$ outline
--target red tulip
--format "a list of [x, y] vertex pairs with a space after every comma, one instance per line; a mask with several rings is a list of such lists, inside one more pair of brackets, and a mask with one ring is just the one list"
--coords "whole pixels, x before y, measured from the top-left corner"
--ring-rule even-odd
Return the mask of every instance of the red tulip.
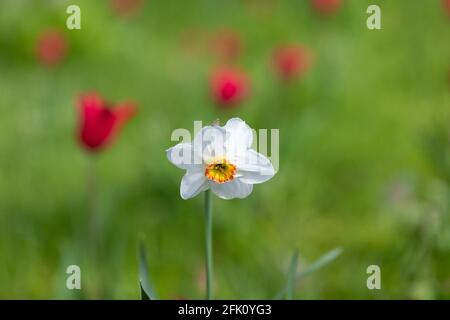
[[36, 55], [38, 59], [42, 64], [49, 65], [56, 65], [62, 61], [66, 54], [67, 48], [67, 44], [64, 35], [60, 31], [56, 30], [49, 30], [42, 33], [39, 37], [37, 41], [36, 50]]
[[81, 96], [78, 104], [80, 113], [79, 131], [78, 132], [80, 144], [90, 152], [95, 152], [101, 149], [117, 135], [123, 125], [135, 114], [136, 110], [134, 103], [129, 102], [119, 104], [112, 109], [108, 104], [103, 101], [102, 97], [94, 93], [90, 93]]
[[341, 7], [342, 1], [343, 0], [312, 0], [312, 5], [315, 11], [321, 14], [332, 14], [336, 12]]
[[287, 46], [282, 46], [276, 49], [273, 55], [272, 60], [273, 67], [276, 72], [280, 77], [282, 79], [287, 81], [292, 80], [302, 75], [310, 68], [311, 64], [311, 58], [309, 53], [307, 49], [299, 45], [285, 45]]
[[450, 17], [450, 0], [442, 0], [442, 3], [445, 11], [448, 16]]
[[218, 104], [224, 107], [234, 107], [244, 100], [248, 94], [250, 85], [247, 75], [241, 70], [233, 68], [218, 68], [213, 71], [210, 78], [210, 87], [213, 98]]
[[231, 30], [222, 30], [214, 35], [210, 41], [210, 48], [213, 53], [220, 59], [226, 61], [232, 61], [236, 59], [240, 54], [242, 50], [242, 43], [239, 34]]

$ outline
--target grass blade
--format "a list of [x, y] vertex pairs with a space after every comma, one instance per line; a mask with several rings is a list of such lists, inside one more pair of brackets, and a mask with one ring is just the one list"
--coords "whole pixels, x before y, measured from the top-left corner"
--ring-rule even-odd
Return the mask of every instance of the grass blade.
[[297, 280], [303, 279], [303, 278], [312, 273], [332, 262], [334, 260], [342, 253], [342, 249], [340, 248], [335, 248], [322, 256], [314, 262], [302, 272], [297, 276]]
[[140, 284], [141, 300], [153, 300], [150, 297], [150, 296], [145, 290], [143, 287], [141, 280], [139, 283]]
[[150, 279], [148, 275], [148, 266], [145, 248], [144, 244], [141, 240], [139, 243], [138, 253], [139, 273], [139, 280], [141, 295], [141, 300], [153, 300], [157, 299], [152, 286]]
[[294, 274], [297, 268], [298, 258], [298, 251], [296, 250], [292, 259], [288, 275], [288, 282], [286, 286], [276, 295], [274, 299], [277, 300], [284, 298], [291, 299], [293, 295], [293, 289], [298, 281], [313, 273], [323, 267], [330, 263], [334, 260], [341, 254], [343, 250], [339, 247], [330, 251], [323, 255], [315, 261], [302, 272], [298, 275], [294, 275], [294, 280], [292, 280], [292, 270], [294, 270]]
[[293, 254], [288, 272], [287, 282], [286, 289], [286, 299], [288, 300], [292, 300], [294, 294], [294, 290], [296, 282], [296, 275], [298, 264], [298, 250], [294, 250], [294, 254]]

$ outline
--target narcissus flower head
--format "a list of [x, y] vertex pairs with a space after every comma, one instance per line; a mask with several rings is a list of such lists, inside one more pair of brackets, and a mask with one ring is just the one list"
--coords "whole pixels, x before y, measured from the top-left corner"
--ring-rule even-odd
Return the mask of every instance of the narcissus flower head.
[[326, 15], [335, 13], [340, 8], [342, 4], [342, 0], [312, 0], [312, 6], [315, 11], [320, 14], [324, 14]]
[[223, 127], [216, 125], [206, 126], [196, 135], [191, 143], [181, 143], [167, 150], [167, 156], [169, 161], [186, 172], [181, 182], [180, 192], [182, 199], [188, 199], [194, 197], [203, 191], [210, 189], [219, 197], [223, 199], [246, 198], [252, 191], [253, 185], [267, 181], [274, 176], [275, 172], [269, 159], [251, 148], [253, 140], [253, 133], [249, 126], [242, 120], [238, 118], [232, 118]]
[[95, 93], [89, 93], [81, 96], [78, 102], [79, 116], [78, 138], [81, 145], [90, 152], [97, 152], [107, 145], [118, 133], [124, 124], [135, 114], [136, 110], [135, 104], [131, 102], [122, 103], [112, 107], [104, 101], [102, 97]]
[[279, 47], [275, 49], [272, 59], [272, 63], [274, 69], [281, 79], [286, 80], [291, 80], [298, 77], [303, 75], [310, 67], [312, 63], [311, 60], [311, 56], [308, 50], [304, 47], [300, 45], [295, 44], [293, 45], [284, 45]]
[[227, 108], [235, 107], [245, 99], [249, 93], [250, 85], [249, 80], [246, 73], [236, 68], [224, 67], [213, 69], [210, 78], [210, 86], [211, 94], [215, 102], [220, 106]]
[[56, 65], [61, 62], [64, 58], [66, 54], [67, 50], [67, 43], [63, 33], [57, 30], [47, 30], [40, 34], [37, 41], [36, 46], [36, 54], [37, 58], [42, 64], [51, 66]]

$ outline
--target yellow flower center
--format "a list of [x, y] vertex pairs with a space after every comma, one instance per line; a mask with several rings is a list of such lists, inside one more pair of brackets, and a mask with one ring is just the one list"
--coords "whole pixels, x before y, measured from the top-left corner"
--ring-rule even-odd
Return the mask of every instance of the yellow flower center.
[[233, 180], [236, 173], [236, 166], [230, 163], [225, 159], [217, 161], [214, 161], [207, 165], [205, 172], [205, 176], [210, 180], [214, 181], [218, 183], [224, 183]]

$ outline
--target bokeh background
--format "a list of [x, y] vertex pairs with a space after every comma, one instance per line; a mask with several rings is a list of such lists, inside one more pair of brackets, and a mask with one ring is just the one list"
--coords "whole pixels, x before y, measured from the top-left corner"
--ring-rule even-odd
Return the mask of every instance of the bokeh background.
[[[60, 1], [1, 0], [0, 13], [0, 298], [64, 299], [139, 299], [137, 251], [138, 238], [144, 240], [152, 282], [161, 299], [204, 298], [203, 197], [183, 201], [179, 195], [179, 185], [183, 172], [167, 162], [165, 150], [174, 144], [169, 137], [175, 128], [193, 129], [193, 120], [211, 121], [239, 116], [254, 128], [280, 128], [280, 170], [272, 180], [256, 187], [248, 199], [226, 201], [214, 198], [214, 233], [216, 297], [239, 299], [273, 298], [286, 282], [286, 274], [294, 248], [300, 252], [299, 271], [332, 248], [340, 247], [344, 250], [336, 260], [297, 283], [294, 298], [396, 298], [419, 299], [450, 298], [450, 101], [449, 89], [450, 55], [450, 16], [442, 0], [344, 0], [335, 12], [322, 14], [308, 0], [176, 1], [131, 1], [131, 6], [118, 6], [118, 1]], [[113, 144], [95, 157], [98, 198], [98, 253], [93, 260], [89, 223], [87, 177], [91, 159], [75, 139], [79, 119], [75, 101], [81, 93], [94, 90], [114, 102], [132, 98], [140, 109]], [[226, 31], [239, 38], [239, 49], [232, 63], [246, 72], [251, 82], [251, 91], [246, 99], [233, 108], [219, 107], [211, 97], [208, 76], [212, 68], [225, 62], [210, 45]], [[282, 81], [270, 65], [274, 49], [285, 43], [307, 47], [313, 60], [309, 69], [292, 81]], [[60, 33], [66, 47], [54, 63], [46, 63], [37, 53], [40, 39], [49, 29]], [[66, 267], [74, 263], [82, 267], [82, 291], [66, 290]], [[382, 31], [366, 29], [367, 5], [378, 4], [382, 11]], [[66, 29], [66, 7], [72, 3], [81, 6], [81, 30]], [[366, 268], [373, 264], [381, 266], [382, 290], [368, 290]]]

